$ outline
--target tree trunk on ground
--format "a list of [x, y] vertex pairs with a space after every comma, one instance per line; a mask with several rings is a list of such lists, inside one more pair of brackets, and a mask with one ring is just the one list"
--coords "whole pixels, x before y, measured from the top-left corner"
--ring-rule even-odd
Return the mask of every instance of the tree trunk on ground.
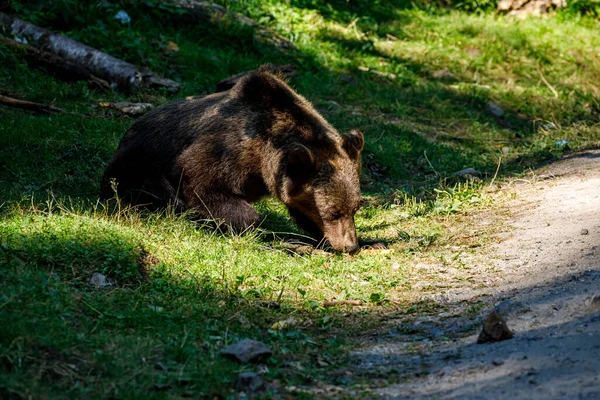
[[254, 27], [254, 36], [257, 41], [269, 44], [281, 50], [295, 50], [294, 44], [290, 41], [271, 29], [258, 24], [258, 22], [248, 17], [211, 2], [196, 0], [168, 0], [168, 2], [178, 7], [186, 10], [198, 19], [208, 21], [214, 21], [218, 22], [225, 19], [228, 19], [242, 26]]
[[0, 44], [16, 49], [23, 52], [28, 63], [40, 66], [48, 70], [59, 78], [68, 81], [78, 81], [85, 80], [98, 89], [106, 90], [110, 89], [110, 84], [106, 81], [95, 76], [84, 66], [70, 62], [60, 57], [45, 51], [23, 44], [11, 39], [0, 37]]
[[71, 63], [82, 65], [99, 77], [122, 89], [128, 89], [144, 87], [164, 87], [171, 91], [177, 91], [180, 86], [177, 82], [163, 78], [157, 77], [152, 73], [144, 73], [134, 65], [107, 54], [60, 34], [55, 33], [4, 13], [0, 12], [0, 27], [9, 28], [11, 35], [24, 39], [42, 50], [53, 54]]

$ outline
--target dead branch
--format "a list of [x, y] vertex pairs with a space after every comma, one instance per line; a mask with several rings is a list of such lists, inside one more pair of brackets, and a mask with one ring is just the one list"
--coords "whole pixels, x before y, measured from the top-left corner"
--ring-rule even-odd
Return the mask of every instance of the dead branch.
[[[296, 66], [293, 64], [277, 65], [265, 64], [260, 68], [264, 71], [273, 73], [279, 75], [283, 75], [286, 79], [296, 75]], [[230, 89], [241, 79], [251, 73], [255, 72], [257, 70], [252, 70], [250, 71], [246, 71], [232, 76], [222, 80], [218, 82], [216, 92], [220, 92], [225, 91]]]
[[128, 89], [144, 87], [165, 87], [169, 90], [174, 91], [178, 90], [180, 86], [177, 82], [158, 77], [151, 72], [143, 72], [136, 66], [62, 35], [37, 26], [13, 16], [0, 12], [0, 27], [9, 30], [11, 35], [24, 39], [29, 43], [44, 51], [55, 55], [69, 62], [83, 66], [96, 75], [121, 89]]
[[121, 114], [133, 117], [136, 117], [144, 114], [152, 110], [155, 107], [149, 103], [142, 103], [120, 102], [99, 102], [99, 107], [106, 108], [117, 111]]
[[332, 307], [340, 305], [360, 306], [363, 304], [361, 300], [332, 300], [330, 301], [324, 301], [323, 303], [323, 307]]
[[11, 97], [0, 95], [0, 104], [4, 105], [9, 107], [22, 109], [35, 112], [49, 114], [53, 114], [64, 113], [65, 111], [59, 108], [39, 103], [16, 99]]
[[258, 24], [258, 22], [248, 17], [211, 2], [196, 0], [167, 0], [172, 4], [180, 8], [187, 10], [198, 19], [208, 21], [218, 22], [228, 19], [242, 26], [246, 26], [254, 28], [254, 36], [257, 41], [269, 44], [281, 50], [295, 50], [294, 44], [290, 41], [271, 29]]

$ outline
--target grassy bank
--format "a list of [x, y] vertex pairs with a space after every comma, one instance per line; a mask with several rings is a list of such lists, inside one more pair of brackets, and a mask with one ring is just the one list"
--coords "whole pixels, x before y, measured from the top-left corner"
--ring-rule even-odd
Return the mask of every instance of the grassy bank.
[[[484, 254], [491, 229], [473, 223], [473, 215], [499, 207], [499, 198], [488, 191], [490, 179], [527, 173], [532, 166], [557, 157], [568, 148], [596, 147], [600, 140], [600, 58], [596, 21], [565, 14], [519, 22], [487, 14], [477, 15], [433, 7], [417, 9], [398, 2], [245, 1], [228, 4], [293, 40], [298, 50], [284, 53], [254, 40], [250, 31], [226, 24], [190, 23], [185, 14], [152, 1], [87, 3], [64, 0], [38, 10], [33, 2], [13, 6], [20, 17], [64, 32], [77, 39], [183, 83], [179, 94], [151, 91], [126, 94], [94, 91], [86, 83], [65, 83], [26, 63], [21, 55], [0, 45], [0, 92], [65, 108], [73, 114], [46, 116], [0, 108], [0, 300], [0, 393], [21, 398], [93, 397], [148, 398], [235, 396], [232, 384], [240, 370], [260, 371], [269, 385], [267, 397], [319, 382], [353, 387], [361, 378], [337, 373], [346, 363], [346, 352], [356, 334], [378, 324], [380, 316], [390, 312], [425, 314], [441, 307], [422, 298], [466, 280], [486, 281], [469, 273], [468, 254]], [[309, 250], [290, 243], [290, 238], [303, 239], [281, 205], [269, 198], [256, 205], [265, 220], [258, 230], [238, 237], [200, 228], [187, 217], [130, 210], [115, 202], [98, 203], [98, 181], [131, 119], [114, 116], [96, 105], [102, 101], [148, 101], [157, 105], [174, 98], [212, 92], [218, 80], [265, 63], [299, 65], [291, 86], [314, 103], [340, 132], [356, 127], [365, 133], [363, 191], [366, 203], [357, 216], [358, 231], [363, 243], [384, 242], [388, 250], [367, 250], [354, 257]], [[275, 353], [263, 367], [239, 365], [218, 355], [221, 347], [247, 336], [267, 343]], [[482, 183], [462, 183], [453, 173], [469, 166], [482, 172]], [[361, 300], [365, 306], [323, 308], [322, 300]], [[106, 275], [113, 285], [99, 290], [88, 283], [94, 271]], [[127, 26], [112, 18], [122, 8], [132, 16]], [[176, 42], [179, 52], [167, 52], [168, 42]], [[503, 110], [495, 116], [490, 102]]]

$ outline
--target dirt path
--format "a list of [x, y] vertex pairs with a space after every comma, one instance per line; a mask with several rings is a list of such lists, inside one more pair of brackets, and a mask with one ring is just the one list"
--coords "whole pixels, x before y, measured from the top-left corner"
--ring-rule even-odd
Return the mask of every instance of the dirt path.
[[[500, 278], [494, 286], [485, 288], [463, 287], [439, 294], [436, 300], [447, 304], [447, 311], [415, 320], [400, 317], [366, 339], [364, 346], [353, 354], [363, 371], [372, 378], [371, 394], [375, 397], [402, 399], [426, 398], [449, 399], [600, 399], [600, 150], [572, 155], [536, 172], [531, 179], [513, 181], [508, 189], [517, 192], [517, 198], [511, 206], [512, 219], [495, 250], [495, 267]], [[482, 319], [494, 306], [504, 316], [515, 337], [511, 340], [490, 344], [475, 344]], [[472, 304], [477, 304], [479, 308], [475, 312]], [[390, 379], [398, 383], [388, 385]], [[598, 295], [597, 303], [591, 299]]]

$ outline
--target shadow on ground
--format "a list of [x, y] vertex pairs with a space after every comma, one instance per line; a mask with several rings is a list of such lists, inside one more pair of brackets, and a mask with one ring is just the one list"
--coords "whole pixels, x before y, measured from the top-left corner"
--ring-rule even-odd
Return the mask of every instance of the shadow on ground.
[[[442, 319], [435, 317], [421, 317], [412, 322], [393, 322], [400, 327], [376, 333], [380, 337], [368, 339], [372, 346], [354, 353], [367, 380], [371, 382], [371, 389], [385, 398], [396, 399], [423, 398], [449, 399], [456, 398], [479, 398], [494, 399], [517, 398], [596, 398], [600, 393], [600, 378], [596, 372], [600, 366], [600, 361], [594, 356], [600, 349], [600, 310], [591, 306], [589, 299], [600, 286], [600, 270], [595, 269], [560, 278], [543, 284], [503, 293], [497, 297], [508, 299], [499, 307], [516, 337], [499, 343], [476, 344], [477, 335], [470, 334], [475, 326], [479, 331], [479, 323], [464, 315], [464, 311], [472, 302], [445, 305], [450, 309], [463, 308], [463, 315]], [[490, 307], [494, 299], [481, 299]], [[388, 385], [390, 379], [399, 383]], [[464, 337], [466, 327], [470, 332]]]

